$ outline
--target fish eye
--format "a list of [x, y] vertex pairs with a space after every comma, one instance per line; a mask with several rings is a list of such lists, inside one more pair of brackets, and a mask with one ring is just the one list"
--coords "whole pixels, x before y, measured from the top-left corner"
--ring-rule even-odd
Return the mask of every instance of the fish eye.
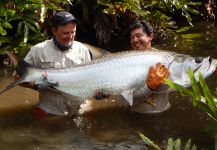
[[203, 61], [203, 57], [196, 57], [195, 60], [196, 63], [201, 63]]

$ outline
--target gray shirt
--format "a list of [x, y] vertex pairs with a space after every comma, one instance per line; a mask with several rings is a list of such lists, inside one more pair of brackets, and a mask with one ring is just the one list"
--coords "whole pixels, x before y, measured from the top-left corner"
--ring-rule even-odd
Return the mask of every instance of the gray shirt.
[[[164, 91], [161, 92], [157, 90], [159, 89], [153, 90], [153, 91], [148, 88], [146, 84], [143, 88], [139, 89], [134, 92], [134, 99], [132, 107], [132, 110], [141, 113], [158, 113], [163, 112], [170, 108], [171, 105], [169, 101], [168, 100], [168, 92]], [[152, 46], [150, 50], [155, 51], [160, 51], [154, 48]]]
[[[77, 64], [79, 64], [90, 61], [91, 59], [90, 53], [87, 47], [86, 47], [81, 43], [77, 41], [74, 41], [72, 46], [69, 50], [65, 51], [64, 52], [58, 49], [54, 44], [52, 38], [51, 40], [47, 40], [32, 47], [29, 52], [26, 56], [25, 61], [31, 64], [35, 67], [44, 68], [42, 69], [55, 68], [67, 68], [72, 67]], [[49, 90], [39, 91], [39, 98], [38, 107], [42, 109], [48, 113], [57, 115], [61, 115], [65, 114], [66, 115], [70, 112], [75, 112], [75, 111], [78, 107], [80, 103], [81, 102], [71, 101], [67, 100], [70, 99], [70, 95], [67, 95], [62, 93]]]
[[162, 93], [156, 91], [152, 91], [146, 86], [143, 88], [139, 89], [134, 92], [134, 99], [132, 107], [132, 110], [136, 112], [143, 113], [159, 113], [164, 111], [170, 108], [170, 103], [168, 100], [168, 92]]

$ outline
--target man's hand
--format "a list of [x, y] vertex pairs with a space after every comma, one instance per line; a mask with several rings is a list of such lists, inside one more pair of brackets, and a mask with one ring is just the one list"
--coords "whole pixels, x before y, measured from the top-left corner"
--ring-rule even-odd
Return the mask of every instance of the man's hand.
[[153, 67], [150, 68], [148, 74], [147, 85], [150, 89], [154, 90], [156, 89], [165, 83], [165, 82], [164, 78], [168, 78], [170, 74], [169, 70], [165, 67], [166, 66], [161, 64], [161, 63], [157, 63], [155, 68]]
[[49, 82], [47, 79], [46, 75], [42, 75], [38, 80], [36, 80], [33, 86], [33, 89], [36, 90], [42, 91], [49, 88], [55, 88], [53, 87], [58, 86], [58, 82]]

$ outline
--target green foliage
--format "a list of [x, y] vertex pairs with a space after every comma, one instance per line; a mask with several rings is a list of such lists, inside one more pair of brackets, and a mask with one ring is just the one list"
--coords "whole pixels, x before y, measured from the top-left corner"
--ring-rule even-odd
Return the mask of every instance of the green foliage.
[[166, 83], [173, 88], [180, 91], [183, 96], [191, 96], [192, 98], [193, 105], [203, 110], [204, 111], [212, 118], [216, 121], [217, 121], [217, 91], [212, 93], [209, 89], [204, 79], [200, 73], [199, 76], [199, 85], [196, 81], [195, 77], [194, 77], [192, 69], [190, 69], [189, 72], [189, 76], [191, 81], [192, 89], [192, 90], [184, 88], [185, 87], [180, 86], [169, 80], [166, 80]]
[[157, 145], [155, 143], [145, 136], [143, 134], [139, 133], [139, 135], [145, 143], [145, 144], [154, 148], [157, 150], [160, 150], [160, 147]]
[[[90, 4], [88, 6], [88, 0], [74, 0], [74, 6], [79, 5], [83, 10], [83, 14], [84, 18], [92, 18], [92, 23], [93, 21], [95, 32], [96, 30], [96, 35], [98, 39], [105, 42], [109, 41], [110, 35], [112, 34], [120, 36], [124, 33], [123, 29], [129, 28], [129, 25], [133, 20], [142, 19], [149, 21], [153, 25], [157, 32], [156, 36], [161, 37], [168, 37], [175, 34], [175, 30], [176, 26], [175, 23], [170, 16], [171, 16], [176, 12], [180, 12], [191, 26], [193, 25], [192, 23], [191, 14], [199, 14], [197, 7], [202, 3], [198, 2], [193, 2], [189, 0], [165, 0], [161, 1], [141, 0], [95, 0]], [[103, 19], [105, 21], [99, 21]], [[105, 23], [110, 22], [111, 23]]]
[[72, 5], [71, 9], [73, 13], [78, 15], [80, 20], [82, 20], [82, 29], [84, 34], [95, 33], [95, 37], [97, 38], [100, 43], [108, 43], [112, 35], [115, 36], [121, 36], [125, 34], [128, 27], [130, 23], [134, 20], [140, 19], [144, 19], [150, 22], [154, 27], [157, 31], [155, 35], [160, 38], [164, 37], [165, 38], [176, 35], [176, 27], [175, 23], [170, 16], [171, 16], [176, 12], [180, 12], [192, 27], [192, 20], [190, 16], [192, 14], [198, 14], [198, 6], [201, 4], [198, 2], [192, 2], [188, 0], [173, 0], [155, 1], [147, 0], [149, 1], [139, 0], [90, 0], [72, 0]]
[[217, 88], [215, 92], [211, 92], [204, 79], [202, 75], [200, 73], [199, 76], [199, 83], [197, 83], [193, 73], [192, 69], [189, 70], [189, 75], [191, 82], [192, 86], [192, 90], [190, 90], [178, 85], [173, 82], [169, 80], [166, 80], [166, 83], [171, 87], [181, 92], [183, 96], [191, 96], [192, 98], [193, 105], [197, 107], [209, 115], [214, 121], [213, 125], [212, 125], [210, 130], [213, 131], [215, 138], [215, 148], [217, 148], [217, 133], [216, 135], [217, 127]]
[[[190, 138], [182, 148], [181, 141], [180, 139], [175, 140], [175, 141], [171, 138], [169, 138], [167, 144], [166, 149], [164, 150], [180, 150], [184, 148], [184, 150], [196, 150], [196, 146], [195, 145], [191, 143], [191, 139]], [[154, 142], [144, 135], [140, 133], [139, 134], [140, 138], [141, 137], [145, 144], [151, 147], [152, 147], [157, 150], [161, 150], [161, 149], [158, 145], [154, 144]]]
[[[189, 0], [170, 0], [156, 1], [147, 0], [149, 1], [141, 0], [70, 0], [27, 0], [2, 0], [0, 3], [0, 54], [3, 54], [4, 50], [13, 50], [17, 53], [24, 55], [28, 51], [30, 46], [42, 41], [47, 38], [49, 34], [46, 28], [49, 24], [48, 20], [52, 17], [53, 11], [66, 10], [66, 11], [70, 9], [73, 14], [81, 20], [82, 24], [79, 25], [85, 34], [95, 33], [95, 37], [101, 43], [108, 43], [112, 36], [121, 36], [125, 35], [130, 24], [133, 20], [144, 19], [150, 22], [156, 30], [156, 37], [163, 38], [167, 38], [176, 35], [176, 31], [180, 36], [180, 32], [188, 30], [192, 25], [191, 14], [198, 14], [198, 10], [199, 2], [192, 2]], [[171, 17], [174, 13], [178, 13], [182, 14], [190, 26], [190, 27], [177, 30], [175, 22]], [[191, 39], [199, 36], [191, 33], [191, 35], [183, 35], [183, 38], [187, 38]]]
[[5, 0], [0, 2], [0, 54], [4, 54], [4, 50], [12, 50], [16, 53], [18, 53], [21, 55], [25, 55], [27, 51], [28, 51], [32, 44], [35, 44], [47, 38], [47, 34], [44, 30], [45, 22], [46, 18], [50, 16], [50, 11], [57, 10], [62, 10], [61, 6], [64, 6], [64, 4], [69, 4], [69, 2], [64, 0], [58, 0], [56, 1], [48, 0]]

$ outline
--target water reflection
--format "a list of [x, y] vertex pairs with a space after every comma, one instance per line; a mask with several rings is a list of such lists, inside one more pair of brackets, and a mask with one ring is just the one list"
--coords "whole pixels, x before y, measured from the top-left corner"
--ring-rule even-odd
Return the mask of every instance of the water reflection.
[[[169, 137], [180, 138], [185, 142], [186, 142], [188, 138], [192, 138], [193, 142], [200, 147], [209, 148], [214, 145], [212, 137], [207, 133], [204, 130], [211, 120], [202, 112], [191, 106], [190, 99], [181, 97], [178, 93], [173, 93], [169, 95], [173, 107], [164, 113], [155, 115], [143, 115], [129, 111], [128, 109], [118, 108], [106, 108], [79, 116], [71, 118], [69, 117], [53, 116], [39, 119], [34, 117], [33, 112], [33, 105], [30, 107], [25, 105], [25, 103], [19, 102], [16, 105], [20, 107], [13, 107], [7, 110], [1, 111], [0, 128], [0, 144], [1, 148], [6, 150], [13, 149], [38, 149], [46, 150], [50, 149], [55, 150], [63, 149], [68, 150], [76, 149], [82, 150], [109, 149], [113, 150], [132, 149], [130, 150], [139, 149], [146, 149], [145, 146], [137, 134], [141, 132], [164, 147]], [[25, 91], [23, 88], [19, 95]], [[12, 93], [15, 91], [11, 91], [7, 95]], [[33, 104], [35, 98], [33, 96]], [[4, 101], [7, 99], [0, 99]]]

